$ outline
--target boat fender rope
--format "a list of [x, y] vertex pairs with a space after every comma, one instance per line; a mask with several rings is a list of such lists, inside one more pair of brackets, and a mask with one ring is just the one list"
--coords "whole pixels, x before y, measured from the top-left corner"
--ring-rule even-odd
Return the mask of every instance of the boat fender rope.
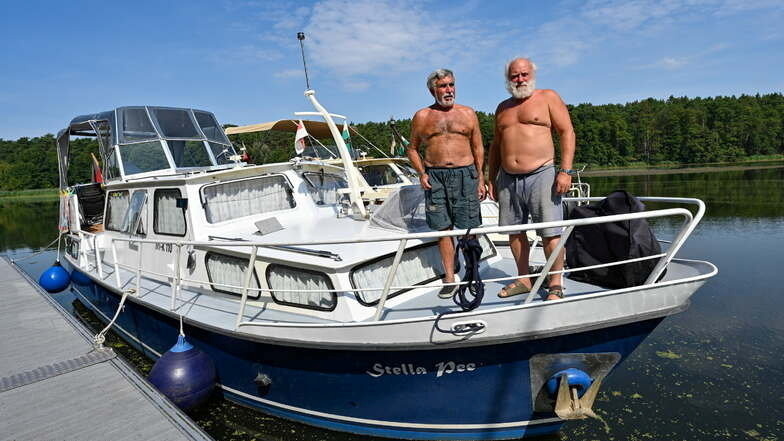
[[[465, 265], [465, 274], [462, 282], [453, 295], [453, 299], [457, 305], [461, 307], [464, 312], [474, 310], [480, 305], [484, 295], [484, 287], [479, 270], [479, 263], [482, 253], [482, 247], [479, 241], [475, 235], [470, 235], [470, 229], [468, 229], [465, 235], [459, 239], [455, 251], [455, 268], [459, 268], [459, 254], [462, 252]], [[466, 292], [468, 290], [473, 297], [471, 300]]]
[[52, 248], [52, 246], [56, 241], [58, 244], [58, 252], [57, 261], [59, 261], [59, 243], [63, 233], [59, 233], [57, 237], [51, 242], [47, 245], [36, 252], [17, 259], [11, 259], [11, 262], [14, 263], [28, 259], [36, 256]]
[[99, 350], [103, 348], [103, 344], [105, 341], [105, 335], [114, 323], [122, 310], [123, 310], [124, 303], [129, 293], [135, 292], [134, 288], [128, 290], [124, 290], [117, 309], [111, 321], [107, 324], [105, 328], [95, 335], [93, 339], [93, 345], [95, 350]]

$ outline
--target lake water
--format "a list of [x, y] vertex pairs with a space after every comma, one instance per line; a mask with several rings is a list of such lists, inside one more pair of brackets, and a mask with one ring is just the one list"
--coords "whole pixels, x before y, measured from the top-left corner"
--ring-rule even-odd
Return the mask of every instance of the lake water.
[[[741, 440], [776, 441], [784, 439], [784, 292], [784, 167], [767, 169], [587, 178], [594, 195], [602, 195], [616, 189], [625, 189], [636, 195], [696, 197], [705, 201], [708, 207], [705, 218], [680, 253], [681, 257], [707, 260], [718, 266], [720, 272], [693, 296], [689, 310], [666, 319], [606, 381], [594, 407], [607, 424], [594, 420], [567, 423], [561, 432], [538, 440]], [[371, 439], [326, 431], [267, 417], [217, 398], [191, 416], [217, 440], [367, 440]], [[57, 204], [0, 201], [0, 251], [17, 258], [49, 243], [56, 235]], [[108, 342], [145, 373], [151, 368], [151, 362], [114, 337]], [[73, 301], [73, 296], [63, 292], [56, 297], [92, 327], [99, 327], [95, 318]], [[24, 269], [35, 276], [55, 258], [51, 252], [22, 263]], [[674, 229], [665, 223], [657, 227], [664, 237]]]

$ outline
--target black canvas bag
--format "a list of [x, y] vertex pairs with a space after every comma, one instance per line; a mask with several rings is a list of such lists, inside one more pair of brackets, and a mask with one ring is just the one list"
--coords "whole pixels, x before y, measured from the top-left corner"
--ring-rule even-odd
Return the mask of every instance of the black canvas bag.
[[[575, 227], [566, 244], [566, 260], [569, 267], [576, 268], [653, 255], [661, 253], [661, 248], [645, 218], [625, 221]], [[585, 282], [608, 288], [624, 288], [642, 284], [649, 276], [659, 259], [648, 260], [571, 273], [569, 277], [573, 280]], [[645, 205], [632, 195], [624, 190], [611, 192], [604, 200], [594, 204], [572, 208], [568, 214], [569, 219], [590, 218], [600, 216], [640, 212], [644, 210]]]

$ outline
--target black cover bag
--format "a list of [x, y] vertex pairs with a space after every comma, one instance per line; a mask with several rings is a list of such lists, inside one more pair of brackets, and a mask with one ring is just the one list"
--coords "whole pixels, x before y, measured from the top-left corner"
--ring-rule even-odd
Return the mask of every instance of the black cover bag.
[[[580, 226], [575, 228], [566, 243], [566, 259], [569, 267], [576, 268], [653, 255], [661, 253], [661, 248], [645, 218], [618, 222]], [[659, 259], [651, 259], [643, 261], [571, 273], [569, 277], [574, 280], [614, 289], [640, 285], [648, 278]], [[644, 210], [645, 205], [632, 195], [624, 190], [618, 190], [609, 194], [605, 199], [594, 204], [572, 208], [567, 218], [572, 219], [590, 218], [600, 216], [639, 212]]]

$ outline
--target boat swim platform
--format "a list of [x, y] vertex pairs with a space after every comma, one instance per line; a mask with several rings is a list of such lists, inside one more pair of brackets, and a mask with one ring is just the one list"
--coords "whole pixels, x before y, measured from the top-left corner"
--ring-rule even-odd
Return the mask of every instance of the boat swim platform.
[[51, 298], [30, 278], [4, 256], [0, 260], [0, 438], [18, 440], [60, 439], [65, 440], [206, 440], [212, 439], [186, 415], [160, 393], [137, 371], [111, 350], [92, 351], [92, 333]]

